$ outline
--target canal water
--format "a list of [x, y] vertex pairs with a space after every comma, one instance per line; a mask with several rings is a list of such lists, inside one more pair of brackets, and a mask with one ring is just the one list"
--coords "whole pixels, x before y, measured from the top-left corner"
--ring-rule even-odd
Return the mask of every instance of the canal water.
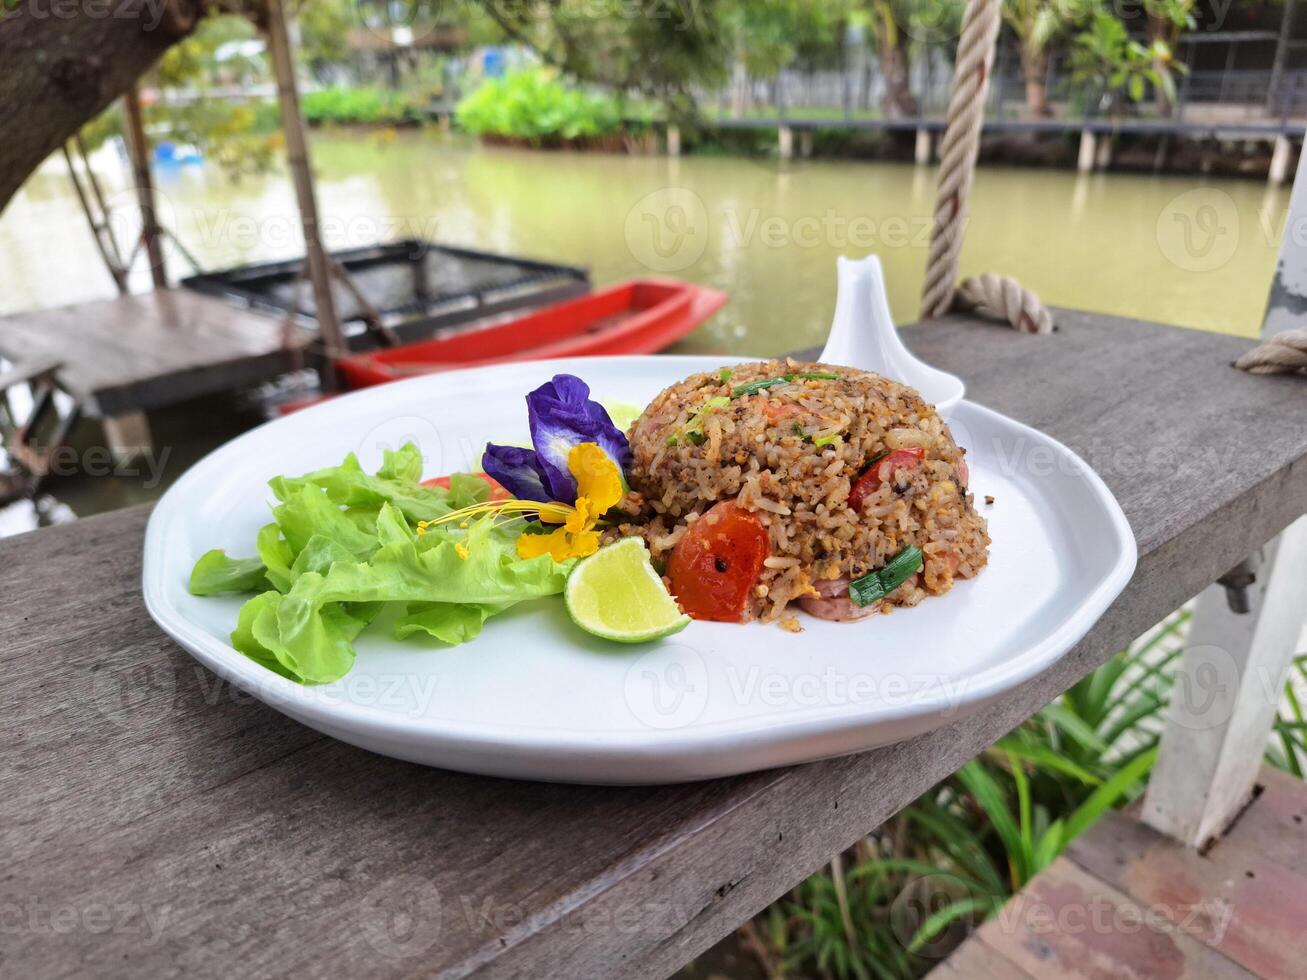
[[[688, 353], [771, 354], [822, 342], [833, 311], [835, 256], [879, 253], [886, 268], [894, 313], [901, 323], [914, 319], [927, 254], [935, 169], [895, 163], [751, 159], [721, 156], [641, 157], [486, 148], [469, 139], [430, 133], [336, 133], [317, 133], [313, 151], [327, 245], [337, 249], [408, 237], [590, 266], [596, 286], [640, 275], [671, 275], [724, 289], [731, 299], [722, 312], [679, 346]], [[964, 275], [994, 270], [1016, 276], [1050, 303], [1248, 336], [1259, 329], [1288, 203], [1288, 191], [1257, 182], [986, 167], [977, 176], [962, 262]], [[157, 171], [161, 216], [200, 263], [207, 269], [301, 254], [291, 187], [284, 171], [232, 181], [215, 165], [172, 165]], [[109, 296], [113, 292], [66, 176], [53, 166], [34, 176], [0, 219], [0, 314]], [[108, 146], [96, 157], [123, 241], [135, 231], [127, 169]], [[81, 514], [153, 494], [126, 479], [65, 488], [61, 495]], [[190, 439], [180, 425], [170, 474], [217, 438], [246, 423], [214, 407], [211, 435]], [[173, 276], [188, 272], [186, 260], [170, 248]], [[135, 285], [147, 288], [144, 269], [137, 269]]]

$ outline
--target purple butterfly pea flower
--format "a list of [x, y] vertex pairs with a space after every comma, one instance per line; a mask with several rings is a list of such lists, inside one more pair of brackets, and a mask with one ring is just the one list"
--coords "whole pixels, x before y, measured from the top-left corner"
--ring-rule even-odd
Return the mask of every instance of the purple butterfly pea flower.
[[515, 498], [543, 502], [549, 502], [554, 499], [545, 484], [544, 473], [537, 460], [535, 450], [527, 448], [488, 444], [482, 458], [482, 470], [499, 483]]
[[572, 448], [581, 443], [596, 442], [622, 473], [630, 460], [630, 449], [624, 434], [618, 430], [603, 407], [589, 399], [590, 389], [580, 378], [561, 373], [527, 396], [529, 424], [534, 450], [488, 444], [482, 463], [483, 469], [519, 499], [573, 503], [577, 495], [577, 485], [568, 467], [568, 457]]
[[623, 473], [631, 456], [628, 442], [601, 405], [589, 399], [590, 389], [581, 379], [571, 375], [559, 374], [527, 396], [529, 424], [537, 459], [544, 473], [545, 483], [558, 501], [574, 502], [577, 495], [576, 482], [568, 467], [568, 456], [572, 448], [581, 443], [595, 442]]

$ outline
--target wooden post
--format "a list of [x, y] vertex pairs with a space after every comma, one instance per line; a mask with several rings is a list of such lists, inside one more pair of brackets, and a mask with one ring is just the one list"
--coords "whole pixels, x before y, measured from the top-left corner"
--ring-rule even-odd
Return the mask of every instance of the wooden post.
[[799, 133], [799, 155], [803, 158], [810, 158], [813, 153], [813, 133], [811, 129], [802, 129]]
[[1226, 588], [1218, 583], [1202, 593], [1197, 602], [1182, 665], [1175, 682], [1157, 760], [1144, 801], [1142, 819], [1155, 828], [1191, 846], [1203, 849], [1220, 836], [1249, 802], [1304, 619], [1302, 585], [1307, 579], [1307, 518], [1301, 518], [1265, 547], [1259, 560], [1252, 563], [1253, 582], [1243, 594], [1247, 612], [1235, 612]]
[[1093, 131], [1088, 128], [1081, 130], [1077, 168], [1081, 172], [1089, 172], [1093, 170], [1096, 159], [1096, 137]]
[[132, 85], [123, 96], [125, 141], [133, 169], [133, 178], [142, 219], [142, 239], [149, 264], [152, 282], [156, 289], [168, 288], [168, 283], [157, 216], [149, 157], [150, 150], [144, 127], [138, 88]]
[[681, 155], [681, 135], [679, 126], [673, 123], [668, 123], [666, 130], [666, 143], [667, 155], [673, 157], [677, 157]]
[[[1155, 766], [1141, 814], [1148, 824], [1192, 846], [1203, 847], [1224, 832], [1250, 799], [1300, 631], [1307, 615], [1302, 599], [1302, 583], [1307, 580], [1307, 518], [1301, 517], [1240, 571], [1254, 577], [1244, 588], [1227, 576], [1228, 587], [1218, 584], [1206, 589], [1198, 598]], [[1296, 235], [1286, 232], [1281, 242], [1279, 260], [1263, 325], [1263, 337], [1300, 325], [1302, 302], [1297, 272], [1307, 263], [1307, 248]], [[1303, 153], [1285, 227], [1291, 230], [1307, 219], [1307, 154]]]
[[1307, 242], [1299, 234], [1291, 233], [1295, 228], [1302, 228], [1307, 220], [1307, 151], [1299, 154], [1297, 171], [1279, 250], [1278, 259], [1263, 320], [1262, 335], [1267, 336], [1302, 326], [1301, 311], [1307, 307], [1307, 287], [1303, 284], [1300, 270], [1307, 268]]
[[1268, 180], [1271, 185], [1276, 186], [1283, 184], [1287, 176], [1291, 151], [1291, 144], [1289, 138], [1283, 134], [1278, 134], [1275, 139], [1268, 174]]
[[92, 232], [93, 239], [120, 295], [127, 295], [129, 291], [128, 271], [124, 266], [108, 221], [108, 214], [101, 191], [80, 139], [75, 137], [73, 141], [79, 150], [88, 178], [88, 182], [98, 210], [94, 209], [78, 174], [73, 156], [66, 143], [61, 149], [69, 172], [69, 177]]
[[1114, 147], [1114, 137], [1110, 134], [1104, 134], [1102, 138], [1098, 143], [1097, 150], [1095, 156], [1095, 165], [1096, 169], [1105, 170], [1110, 166], [1112, 160]]
[[128, 462], [136, 457], [152, 451], [152, 439], [147, 416], [143, 411], [134, 411], [103, 418], [102, 425], [108, 447], [115, 461], [120, 464]]
[[1280, 107], [1281, 99], [1279, 90], [1282, 83], [1287, 50], [1292, 31], [1292, 26], [1295, 10], [1295, 0], [1285, 0], [1281, 23], [1277, 40], [1270, 77], [1267, 90], [1266, 106], [1267, 112], [1276, 112]]
[[286, 141], [288, 161], [294, 184], [314, 297], [318, 327], [328, 356], [332, 358], [344, 355], [347, 350], [343, 331], [336, 312], [331, 286], [330, 265], [321, 241], [319, 216], [308, 155], [304, 124], [289, 45], [282, 0], [266, 0], [268, 46], [276, 76], [280, 118]]
[[919, 165], [926, 165], [931, 162], [933, 154], [933, 137], [929, 129], [923, 126], [917, 129], [914, 153], [915, 162]]
[[788, 125], [783, 125], [778, 128], [778, 153], [781, 160], [790, 160], [793, 156], [793, 131]]

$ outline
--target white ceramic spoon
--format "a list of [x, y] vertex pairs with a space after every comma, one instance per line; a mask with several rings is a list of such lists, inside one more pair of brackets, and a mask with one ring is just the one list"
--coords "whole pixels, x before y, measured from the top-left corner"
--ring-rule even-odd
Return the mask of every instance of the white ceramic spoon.
[[892, 319], [881, 266], [877, 256], [872, 255], [860, 260], [837, 258], [837, 299], [831, 330], [821, 357], [823, 362], [850, 366], [879, 373], [916, 388], [927, 402], [934, 404], [941, 415], [947, 415], [963, 397], [966, 388], [960, 378], [924, 363], [907, 350]]

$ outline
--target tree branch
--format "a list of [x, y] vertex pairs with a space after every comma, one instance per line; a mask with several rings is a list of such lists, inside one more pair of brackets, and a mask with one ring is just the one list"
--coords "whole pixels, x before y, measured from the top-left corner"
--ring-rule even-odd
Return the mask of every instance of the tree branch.
[[80, 0], [74, 6], [27, 0], [0, 18], [0, 130], [0, 212], [40, 163], [125, 91], [156, 62], [163, 52], [193, 28], [199, 5], [188, 0]]

